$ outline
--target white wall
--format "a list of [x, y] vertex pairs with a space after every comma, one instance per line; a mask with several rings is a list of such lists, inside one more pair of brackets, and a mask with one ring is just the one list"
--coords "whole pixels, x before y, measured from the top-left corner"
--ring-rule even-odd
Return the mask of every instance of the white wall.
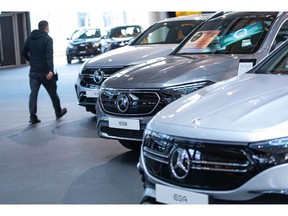
[[89, 16], [89, 23], [87, 19], [87, 24], [90, 24], [90, 26], [95, 26], [99, 27], [103, 29], [106, 27], [104, 22], [103, 15], [108, 13], [110, 16], [111, 25], [132, 24], [139, 24], [145, 29], [149, 26], [156, 21], [166, 18], [166, 13], [164, 12], [130, 11], [122, 12], [124, 11], [115, 11], [107, 12], [99, 10], [88, 8], [86, 10], [82, 8], [80, 11], [76, 8], [71, 8], [68, 10], [53, 10], [48, 8], [48, 10], [43, 11], [31, 9], [30, 13], [31, 25], [31, 30], [38, 29], [38, 22], [41, 20], [47, 20], [49, 23], [50, 31], [49, 35], [53, 38], [54, 44], [54, 51], [55, 55], [65, 55], [65, 52], [67, 44], [67, 38], [71, 36], [72, 32], [79, 27], [78, 22], [78, 12], [86, 12]]

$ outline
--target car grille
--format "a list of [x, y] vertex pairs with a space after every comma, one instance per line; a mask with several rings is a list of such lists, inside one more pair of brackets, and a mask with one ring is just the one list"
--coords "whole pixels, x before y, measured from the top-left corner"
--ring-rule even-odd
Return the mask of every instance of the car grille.
[[[113, 74], [126, 67], [117, 67], [115, 68], [85, 68], [81, 73], [80, 77], [81, 81], [80, 82], [81, 86], [88, 87], [88, 88], [92, 87], [100, 86], [103, 81]], [[102, 82], [97, 84], [94, 79], [94, 74], [96, 70], [102, 70], [104, 73], [104, 78]]]
[[[189, 140], [185, 139], [152, 132], [148, 132], [145, 136], [144, 140], [143, 151], [144, 162], [147, 170], [151, 175], [163, 181], [183, 187], [206, 190], [231, 190], [237, 188], [251, 178], [256, 175], [257, 171], [251, 161], [249, 154], [246, 150], [245, 146], [239, 144], [217, 143], [209, 141], [193, 140]], [[180, 157], [175, 159], [175, 152], [179, 152], [187, 152], [187, 158], [179, 160], [184, 167], [176, 166], [176, 162]], [[186, 172], [185, 170], [185, 166], [187, 166]]]
[[[158, 93], [153, 91], [147, 91], [129, 90], [125, 91], [113, 89], [103, 89], [100, 94], [100, 103], [105, 112], [111, 114], [117, 115], [134, 116], [140, 116], [154, 114], [159, 111], [163, 107], [158, 106], [161, 102], [160, 97]], [[123, 111], [124, 110], [119, 109], [119, 96], [124, 95], [128, 98], [127, 110]]]

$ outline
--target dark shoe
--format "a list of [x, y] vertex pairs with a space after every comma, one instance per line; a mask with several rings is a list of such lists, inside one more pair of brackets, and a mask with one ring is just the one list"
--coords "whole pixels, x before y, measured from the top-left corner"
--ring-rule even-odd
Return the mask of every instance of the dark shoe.
[[60, 113], [56, 114], [56, 120], [58, 120], [64, 116], [67, 112], [67, 109], [65, 108], [63, 108]]
[[38, 119], [37, 115], [36, 117], [30, 117], [30, 119], [29, 123], [32, 124], [36, 124], [42, 122], [40, 121], [42, 120]]

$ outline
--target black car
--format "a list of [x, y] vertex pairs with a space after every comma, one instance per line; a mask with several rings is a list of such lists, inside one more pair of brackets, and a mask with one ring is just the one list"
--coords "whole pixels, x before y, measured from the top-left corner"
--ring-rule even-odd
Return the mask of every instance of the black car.
[[101, 54], [101, 32], [99, 28], [83, 28], [75, 31], [70, 38], [66, 38], [69, 40], [69, 43], [66, 50], [67, 62], [69, 64], [71, 63], [73, 59], [78, 59], [80, 62], [84, 58], [96, 56], [96, 55]]
[[122, 25], [124, 26], [120, 26], [114, 27], [109, 29], [106, 36], [105, 36], [101, 42], [102, 48], [102, 52], [106, 52], [117, 48], [122, 47], [128, 44], [129, 42], [130, 41], [143, 31], [143, 28], [139, 25]]

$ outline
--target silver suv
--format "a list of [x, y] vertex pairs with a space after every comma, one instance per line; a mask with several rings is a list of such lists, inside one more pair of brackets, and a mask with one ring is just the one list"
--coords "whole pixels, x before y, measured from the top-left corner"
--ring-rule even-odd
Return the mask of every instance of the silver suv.
[[173, 54], [152, 63], [148, 62], [122, 70], [112, 76], [102, 84], [99, 100], [96, 107], [98, 116], [97, 121], [98, 132], [101, 137], [115, 139], [119, 140], [122, 145], [130, 149], [139, 149], [143, 136], [143, 132], [147, 124], [155, 114], [167, 105], [181, 97], [203, 87], [207, 86], [220, 81], [225, 80], [246, 72], [265, 57], [269, 53], [288, 35], [287, 29], [288, 23], [288, 13], [268, 12], [231, 12], [231, 13], [208, 20], [193, 34], [187, 38], [178, 47]]
[[288, 40], [283, 45], [257, 66], [247, 73], [235, 78], [215, 84], [197, 91], [182, 98], [166, 107], [149, 122], [146, 129], [141, 152], [139, 168], [144, 185], [145, 190], [142, 201], [144, 203], [225, 203], [288, 203], [288, 183], [287, 179], [288, 167], [288, 111], [287, 107], [288, 91]]
[[121, 69], [144, 62], [151, 59], [165, 56], [171, 53], [184, 38], [197, 26], [213, 14], [203, 14], [179, 17], [162, 20], [154, 24], [137, 37], [127, 46], [115, 49], [91, 59], [83, 64], [76, 82], [75, 87], [79, 105], [86, 107], [86, 110], [96, 114], [95, 106], [101, 85], [104, 80]]

